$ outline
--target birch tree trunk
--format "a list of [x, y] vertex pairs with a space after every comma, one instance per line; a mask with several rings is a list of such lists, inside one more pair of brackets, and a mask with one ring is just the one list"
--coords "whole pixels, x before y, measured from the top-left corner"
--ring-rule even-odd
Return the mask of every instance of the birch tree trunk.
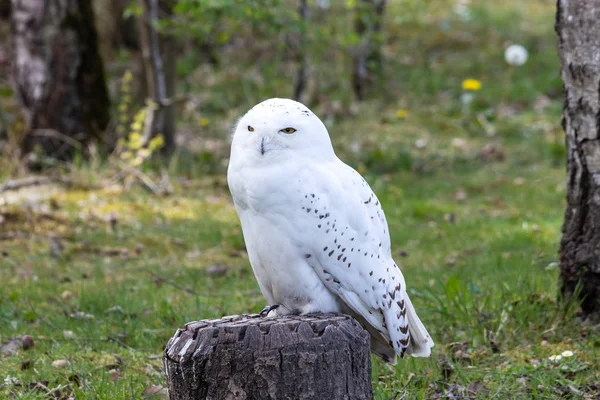
[[143, 143], [147, 143], [157, 134], [163, 135], [164, 141], [163, 153], [168, 154], [173, 150], [175, 143], [175, 111], [173, 101], [173, 96], [175, 89], [175, 56], [173, 39], [156, 31], [160, 16], [172, 14], [173, 0], [143, 0], [143, 14], [141, 24], [141, 37], [142, 53], [147, 84], [148, 95], [157, 107], [152, 112], [148, 129], [144, 134]]
[[12, 0], [12, 36], [15, 60], [13, 64], [13, 79], [15, 90], [28, 124], [28, 132], [23, 145], [26, 154], [38, 146], [46, 153], [58, 158], [69, 158], [77, 148], [83, 149], [86, 143], [103, 132], [109, 121], [109, 100], [102, 61], [99, 54], [93, 13], [90, 0]]
[[564, 218], [563, 235], [560, 246], [561, 292], [568, 301], [575, 293], [582, 302], [582, 310], [585, 315], [598, 317], [600, 313], [600, 105], [600, 0], [558, 0], [557, 5], [556, 27], [561, 65], [561, 74], [565, 96], [562, 124], [566, 133], [567, 155], [567, 205]]

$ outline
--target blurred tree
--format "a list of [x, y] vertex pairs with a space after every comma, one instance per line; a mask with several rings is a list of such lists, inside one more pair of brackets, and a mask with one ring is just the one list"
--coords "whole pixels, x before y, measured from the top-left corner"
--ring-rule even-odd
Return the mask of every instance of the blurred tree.
[[300, 30], [300, 40], [298, 55], [298, 62], [299, 64], [296, 82], [294, 92], [294, 99], [300, 102], [306, 85], [307, 73], [307, 65], [306, 42], [307, 41], [306, 34], [308, 18], [308, 7], [307, 0], [300, 0], [299, 12], [300, 24], [299, 28]]
[[159, 19], [172, 14], [175, 2], [171, 0], [142, 0], [143, 11], [140, 25], [142, 52], [147, 84], [148, 94], [154, 104], [149, 113], [148, 129], [143, 136], [143, 144], [147, 145], [155, 135], [160, 134], [164, 137], [164, 145], [163, 150], [165, 154], [171, 153], [175, 144], [175, 112], [173, 95], [175, 90], [176, 64], [175, 44], [172, 36], [159, 33], [158, 29]]
[[101, 51], [104, 60], [108, 60], [115, 49], [140, 50], [138, 23], [136, 15], [129, 11], [128, 6], [131, 0], [94, 0], [92, 3], [95, 16]]
[[382, 24], [386, 0], [360, 0], [356, 6], [355, 15], [355, 30], [359, 38], [360, 42], [359, 46], [355, 49], [353, 56], [353, 69], [352, 84], [356, 97], [360, 100], [364, 99], [364, 94], [368, 81], [372, 79], [372, 75], [380, 72], [382, 61], [381, 48], [383, 40], [382, 33]]
[[11, 2], [9, 1], [4, 1], [0, 2], [0, 19], [7, 19], [10, 17], [11, 11]]
[[12, 36], [15, 60], [13, 70], [15, 92], [26, 118], [28, 129], [24, 142], [24, 150], [27, 154], [39, 146], [43, 151], [57, 158], [70, 158], [72, 152], [103, 132], [109, 121], [109, 99], [102, 60], [99, 54], [91, 0], [71, 0], [67, 1], [49, 0], [12, 0]]
[[600, 63], [600, 1], [572, 0], [557, 2], [556, 30], [558, 38], [561, 73], [565, 96], [562, 124], [566, 134], [567, 156], [567, 205], [564, 219], [563, 232], [560, 248], [561, 290], [566, 300], [571, 299], [576, 294], [581, 301], [584, 315], [600, 317], [600, 118], [600, 101], [599, 97]]

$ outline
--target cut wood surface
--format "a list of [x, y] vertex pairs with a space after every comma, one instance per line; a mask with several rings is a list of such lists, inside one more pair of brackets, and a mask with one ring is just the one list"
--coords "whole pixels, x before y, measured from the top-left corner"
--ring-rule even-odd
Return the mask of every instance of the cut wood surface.
[[313, 315], [264, 318], [257, 315], [230, 316], [221, 319], [190, 322], [176, 332], [169, 341], [164, 353], [170, 400], [200, 399], [372, 399], [370, 345], [369, 334], [350, 316], [335, 314], [315, 314]]

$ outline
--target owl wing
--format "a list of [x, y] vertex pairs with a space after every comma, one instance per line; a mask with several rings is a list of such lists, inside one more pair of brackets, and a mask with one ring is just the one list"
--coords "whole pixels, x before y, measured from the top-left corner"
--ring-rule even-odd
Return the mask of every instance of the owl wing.
[[303, 210], [312, 223], [302, 225], [309, 228], [310, 232], [303, 232], [310, 235], [310, 253], [316, 255], [307, 260], [327, 288], [340, 297], [347, 306], [362, 317], [401, 356], [407, 351], [416, 356], [427, 356], [433, 343], [417, 316], [408, 298], [403, 275], [391, 256], [390, 238], [386, 219], [380, 203], [368, 184], [355, 170], [339, 161], [312, 170], [316, 191], [305, 196]]

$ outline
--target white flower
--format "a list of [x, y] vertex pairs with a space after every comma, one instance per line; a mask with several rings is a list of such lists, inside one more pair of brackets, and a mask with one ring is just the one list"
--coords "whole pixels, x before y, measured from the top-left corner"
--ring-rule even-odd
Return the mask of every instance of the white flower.
[[418, 139], [415, 143], [415, 144], [418, 149], [422, 149], [426, 147], [428, 143], [428, 141], [427, 140], [422, 138], [423, 139]]
[[523, 46], [519, 45], [510, 45], [505, 51], [504, 56], [506, 61], [509, 65], [516, 66], [520, 66], [524, 65], [527, 61], [528, 57], [528, 52]]
[[568, 350], [561, 352], [562, 357], [571, 357], [575, 354], [572, 351]]
[[561, 360], [562, 358], [562, 356], [560, 355], [553, 355], [549, 357], [549, 360], [552, 361], [556, 362]]
[[475, 96], [474, 95], [472, 92], [464, 92], [463, 94], [462, 92], [460, 99], [462, 104], [466, 106], [467, 105], [469, 105], [473, 101]]

